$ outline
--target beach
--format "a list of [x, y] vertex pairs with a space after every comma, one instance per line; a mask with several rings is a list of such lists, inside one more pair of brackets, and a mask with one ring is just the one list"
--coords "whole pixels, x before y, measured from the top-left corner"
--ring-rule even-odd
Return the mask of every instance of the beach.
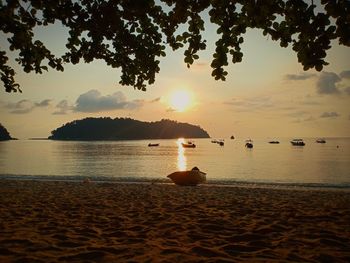
[[201, 262], [350, 262], [350, 192], [345, 190], [289, 189], [278, 189], [257, 187], [215, 186], [180, 187], [172, 184], [140, 183], [112, 183], [48, 181], [14, 180], [0, 180], [0, 262]]

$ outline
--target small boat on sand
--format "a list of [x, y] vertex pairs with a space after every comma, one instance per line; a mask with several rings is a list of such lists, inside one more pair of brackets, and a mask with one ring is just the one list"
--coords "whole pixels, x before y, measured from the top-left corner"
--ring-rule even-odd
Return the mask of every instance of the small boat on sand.
[[148, 147], [155, 147], [159, 146], [159, 143], [150, 143], [149, 142]]
[[277, 141], [269, 141], [270, 144], [279, 144], [281, 142]]
[[196, 146], [193, 142], [189, 142], [187, 143], [181, 143], [181, 145], [185, 148], [195, 148]]
[[184, 171], [180, 171], [174, 172], [168, 175], [167, 177], [171, 179], [175, 184], [183, 186], [195, 186], [199, 184], [207, 182], [206, 181], [206, 173], [205, 173], [201, 171], [196, 167], [195, 167], [191, 169], [193, 170]]
[[305, 144], [303, 140], [304, 139], [292, 139], [294, 140], [290, 141], [293, 146], [305, 146]]

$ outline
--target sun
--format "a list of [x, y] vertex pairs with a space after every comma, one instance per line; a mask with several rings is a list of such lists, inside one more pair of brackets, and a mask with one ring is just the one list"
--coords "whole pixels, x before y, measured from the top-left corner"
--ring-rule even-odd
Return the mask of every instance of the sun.
[[185, 90], [176, 90], [170, 95], [169, 104], [172, 109], [176, 111], [181, 112], [185, 111], [191, 106], [192, 102], [192, 97], [189, 91]]

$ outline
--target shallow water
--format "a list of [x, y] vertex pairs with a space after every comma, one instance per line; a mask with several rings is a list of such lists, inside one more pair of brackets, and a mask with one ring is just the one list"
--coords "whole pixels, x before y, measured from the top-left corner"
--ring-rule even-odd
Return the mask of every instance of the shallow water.
[[[350, 138], [327, 138], [327, 144], [316, 144], [314, 138], [304, 139], [306, 144], [303, 148], [290, 145], [290, 138], [279, 139], [280, 144], [269, 144], [267, 139], [254, 140], [254, 149], [244, 148], [244, 139], [225, 140], [225, 146], [211, 143], [211, 139], [195, 139], [196, 148], [182, 148], [177, 140], [137, 141], [99, 141], [87, 142], [65, 141], [35, 140], [24, 140], [0, 142], [0, 178], [36, 178], [74, 180], [78, 180], [89, 177], [95, 180], [132, 181], [154, 181], [167, 182], [166, 175], [177, 170], [191, 169], [194, 165], [206, 172], [209, 182], [230, 184], [235, 183], [281, 184], [350, 187]], [[160, 147], [147, 147], [149, 142], [160, 143]]]

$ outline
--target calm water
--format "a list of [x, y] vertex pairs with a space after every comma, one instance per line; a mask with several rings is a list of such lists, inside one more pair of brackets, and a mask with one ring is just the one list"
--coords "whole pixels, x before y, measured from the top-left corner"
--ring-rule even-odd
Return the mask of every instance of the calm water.
[[147, 147], [149, 141], [78, 142], [68, 141], [24, 140], [0, 142], [0, 177], [7, 178], [23, 177], [28, 178], [60, 179], [69, 180], [89, 177], [95, 180], [138, 181], [168, 181], [166, 175], [177, 170], [191, 169], [194, 165], [206, 172], [209, 183], [238, 183], [299, 184], [303, 185], [314, 184], [318, 185], [350, 187], [350, 138], [328, 138], [326, 144], [316, 144], [314, 138], [304, 139], [306, 146], [302, 147], [291, 146], [289, 138], [280, 140], [280, 144], [268, 144], [266, 140], [254, 140], [254, 149], [245, 149], [243, 139], [226, 140], [224, 147], [211, 143], [211, 139], [198, 139], [194, 140], [197, 147], [193, 149], [183, 149], [176, 140], [162, 140], [152, 141], [160, 143], [160, 147]]

